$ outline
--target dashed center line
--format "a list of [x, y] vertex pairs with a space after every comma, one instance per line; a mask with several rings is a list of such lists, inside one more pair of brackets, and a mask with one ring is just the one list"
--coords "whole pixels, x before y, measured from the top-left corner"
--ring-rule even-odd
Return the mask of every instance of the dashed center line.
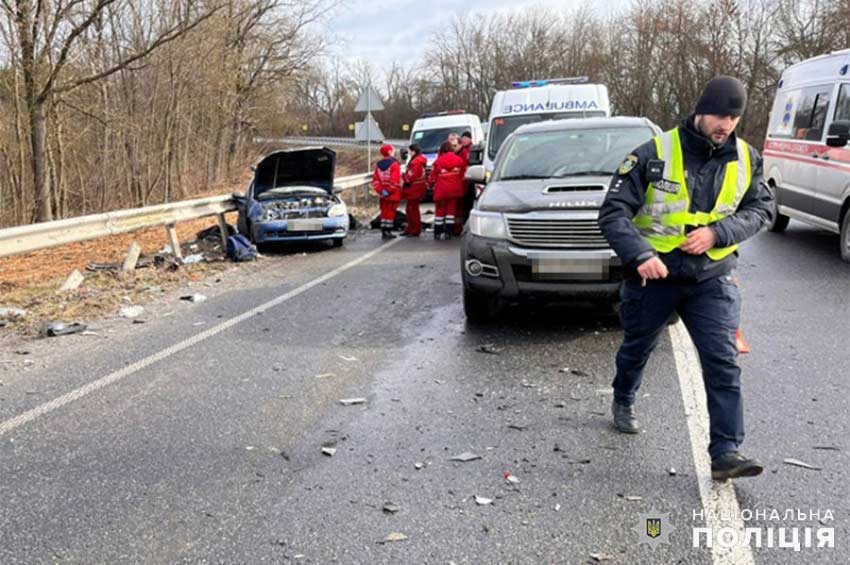
[[404, 240], [400, 238], [388, 242], [373, 250], [333, 270], [271, 300], [186, 339], [148, 356], [96, 380], [88, 383], [0, 423], [0, 437], [20, 427], [101, 389], [136, 373], [143, 369], [204, 341], [259, 314], [277, 306], [315, 287], [364, 262], [399, 242]]

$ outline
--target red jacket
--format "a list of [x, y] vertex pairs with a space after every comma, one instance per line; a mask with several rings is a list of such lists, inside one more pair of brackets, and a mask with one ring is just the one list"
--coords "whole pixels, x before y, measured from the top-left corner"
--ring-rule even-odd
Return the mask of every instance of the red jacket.
[[420, 154], [411, 159], [403, 176], [404, 181], [407, 186], [402, 193], [404, 197], [411, 200], [421, 200], [425, 197], [427, 187], [426, 174], [427, 159], [424, 155]]
[[434, 187], [434, 200], [444, 200], [456, 198], [463, 198], [464, 194], [464, 187], [463, 174], [465, 167], [465, 162], [460, 156], [452, 152], [440, 154], [433, 165], [429, 181]]
[[372, 186], [375, 191], [382, 199], [386, 199], [392, 201], [397, 201], [401, 200], [401, 172], [399, 163], [395, 159], [390, 157], [382, 160], [377, 163], [373, 173]]

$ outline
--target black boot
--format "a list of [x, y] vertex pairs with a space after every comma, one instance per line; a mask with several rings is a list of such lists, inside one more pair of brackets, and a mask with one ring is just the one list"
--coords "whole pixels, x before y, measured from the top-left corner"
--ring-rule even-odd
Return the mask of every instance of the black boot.
[[452, 239], [454, 234], [454, 224], [449, 224], [448, 222], [445, 226], [443, 239], [448, 240]]
[[731, 452], [725, 453], [712, 460], [711, 467], [712, 479], [717, 480], [723, 480], [741, 477], [751, 477], [756, 476], [762, 473], [764, 468], [762, 464], [755, 459], [748, 458], [735, 451]]
[[382, 230], [382, 239], [386, 240], [395, 239], [396, 237], [397, 236], [393, 235], [390, 229], [385, 228], [383, 229]]
[[441, 240], [443, 235], [444, 227], [442, 224], [435, 224], [434, 229], [434, 240]]

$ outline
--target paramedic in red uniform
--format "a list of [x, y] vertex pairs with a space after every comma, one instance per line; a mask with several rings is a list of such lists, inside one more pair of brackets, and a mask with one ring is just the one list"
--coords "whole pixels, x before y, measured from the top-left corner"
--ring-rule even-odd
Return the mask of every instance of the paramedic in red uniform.
[[464, 194], [461, 202], [455, 229], [455, 235], [461, 235], [466, 220], [474, 204], [474, 186], [465, 181], [465, 174], [469, 164], [469, 160], [472, 143], [472, 135], [470, 131], [465, 131], [461, 134], [460, 141], [460, 147], [457, 151], [458, 155], [464, 160], [464, 168], [462, 177], [464, 185]]
[[455, 221], [463, 195], [463, 172], [465, 164], [462, 158], [453, 150], [451, 141], [447, 141], [441, 146], [439, 155], [432, 166], [429, 182], [434, 188], [435, 211], [434, 222], [434, 240], [451, 239], [454, 232]]
[[422, 231], [420, 212], [420, 204], [426, 193], [427, 182], [426, 175], [427, 158], [423, 155], [421, 147], [417, 144], [411, 144], [409, 148], [411, 156], [406, 171], [403, 176], [404, 183], [402, 196], [407, 202], [406, 208], [407, 222], [407, 227], [404, 236], [418, 237]]
[[380, 151], [384, 159], [378, 162], [373, 173], [372, 187], [380, 198], [380, 211], [382, 238], [387, 239], [395, 238], [391, 231], [394, 225], [396, 212], [400, 202], [402, 190], [400, 165], [393, 155], [394, 149], [392, 145], [386, 144], [381, 146]]

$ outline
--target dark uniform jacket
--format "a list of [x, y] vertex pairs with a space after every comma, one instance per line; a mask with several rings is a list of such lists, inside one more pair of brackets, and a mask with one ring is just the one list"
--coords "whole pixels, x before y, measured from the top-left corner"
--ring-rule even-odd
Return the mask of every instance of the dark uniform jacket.
[[[636, 267], [657, 254], [669, 269], [669, 282], [698, 282], [726, 274], [733, 269], [737, 261], [737, 252], [719, 261], [713, 261], [706, 255], [695, 256], [676, 249], [666, 254], [657, 253], [641, 235], [631, 220], [645, 202], [647, 161], [658, 158], [654, 141], [649, 141], [632, 152], [638, 163], [625, 174], [615, 174], [599, 215], [599, 224], [609, 243], [625, 265], [627, 276], [637, 277]], [[726, 164], [737, 159], [737, 138], [733, 133], [723, 145], [716, 146], [696, 129], [693, 115], [683, 120], [680, 130], [687, 186], [691, 201], [690, 212], [710, 212], [714, 207], [723, 182]], [[710, 225], [716, 236], [715, 247], [726, 247], [743, 241], [755, 235], [773, 219], [773, 192], [763, 181], [762, 160], [757, 151], [750, 146], [752, 181], [736, 212]]]

